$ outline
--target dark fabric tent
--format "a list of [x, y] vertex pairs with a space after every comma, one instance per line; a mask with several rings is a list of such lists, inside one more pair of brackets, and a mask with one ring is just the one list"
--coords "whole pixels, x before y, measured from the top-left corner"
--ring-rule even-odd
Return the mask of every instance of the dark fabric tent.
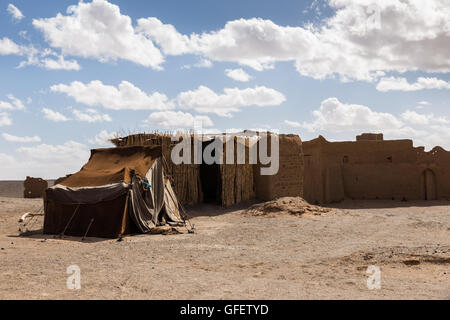
[[62, 234], [76, 236], [84, 236], [114, 238], [134, 233], [145, 233], [150, 232], [152, 228], [165, 224], [174, 225], [182, 225], [177, 199], [168, 180], [164, 176], [160, 147], [134, 146], [92, 150], [90, 159], [79, 172], [69, 176], [58, 184], [46, 190], [44, 202], [45, 215], [44, 222], [44, 234]]

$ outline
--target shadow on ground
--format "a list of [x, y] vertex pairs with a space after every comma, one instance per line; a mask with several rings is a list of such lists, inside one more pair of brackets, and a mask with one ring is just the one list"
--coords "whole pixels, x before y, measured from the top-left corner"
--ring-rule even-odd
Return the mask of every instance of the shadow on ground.
[[403, 201], [397, 200], [355, 200], [347, 199], [342, 202], [332, 203], [323, 205], [321, 206], [329, 208], [346, 209], [371, 209], [382, 208], [421, 207], [444, 206], [450, 205], [450, 200], [430, 200], [432, 201], [420, 200]]

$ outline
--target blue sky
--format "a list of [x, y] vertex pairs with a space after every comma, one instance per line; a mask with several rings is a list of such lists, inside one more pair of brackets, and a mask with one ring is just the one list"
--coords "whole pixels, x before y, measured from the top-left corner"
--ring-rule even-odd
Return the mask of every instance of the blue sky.
[[360, 132], [383, 132], [386, 139], [413, 139], [416, 145], [430, 149], [437, 144], [450, 150], [450, 54], [450, 4], [446, 0], [416, 1], [331, 0], [327, 1], [111, 1], [102, 0], [80, 3], [76, 1], [2, 1], [0, 5], [0, 179], [22, 179], [27, 175], [54, 178], [78, 170], [89, 157], [89, 149], [108, 146], [107, 137], [130, 132], [191, 128], [194, 121], [202, 121], [205, 128], [212, 132], [234, 129], [272, 129], [299, 134], [304, 141], [314, 138], [320, 134], [331, 140], [352, 140]]

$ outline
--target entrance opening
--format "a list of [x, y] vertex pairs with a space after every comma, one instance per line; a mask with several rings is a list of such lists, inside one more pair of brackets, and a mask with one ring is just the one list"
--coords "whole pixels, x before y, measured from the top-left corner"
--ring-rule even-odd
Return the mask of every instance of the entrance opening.
[[[222, 190], [221, 181], [220, 168], [218, 164], [214, 164], [208, 165], [203, 162], [200, 166], [200, 179], [202, 188], [204, 203], [212, 203], [221, 204], [221, 194]], [[205, 148], [212, 141], [208, 141], [202, 143], [202, 153]], [[212, 156], [214, 156], [214, 150]]]
[[430, 169], [426, 169], [423, 173], [422, 179], [423, 181], [423, 199], [426, 200], [433, 200], [437, 199], [436, 185], [436, 181], [434, 172]]

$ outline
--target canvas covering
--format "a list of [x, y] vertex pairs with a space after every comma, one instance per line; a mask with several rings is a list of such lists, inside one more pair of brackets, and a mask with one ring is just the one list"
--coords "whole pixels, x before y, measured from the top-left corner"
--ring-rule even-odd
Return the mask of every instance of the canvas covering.
[[[177, 207], [173, 203], [175, 196], [169, 182], [164, 179], [163, 167], [161, 157], [161, 147], [137, 147], [126, 147], [92, 150], [90, 159], [79, 172], [69, 176], [58, 184], [46, 190], [45, 199], [44, 234], [62, 234], [81, 236], [88, 232], [88, 236], [92, 236], [113, 238], [137, 232], [145, 233], [165, 222], [182, 223]], [[166, 190], [172, 190], [171, 197], [165, 196]]]

